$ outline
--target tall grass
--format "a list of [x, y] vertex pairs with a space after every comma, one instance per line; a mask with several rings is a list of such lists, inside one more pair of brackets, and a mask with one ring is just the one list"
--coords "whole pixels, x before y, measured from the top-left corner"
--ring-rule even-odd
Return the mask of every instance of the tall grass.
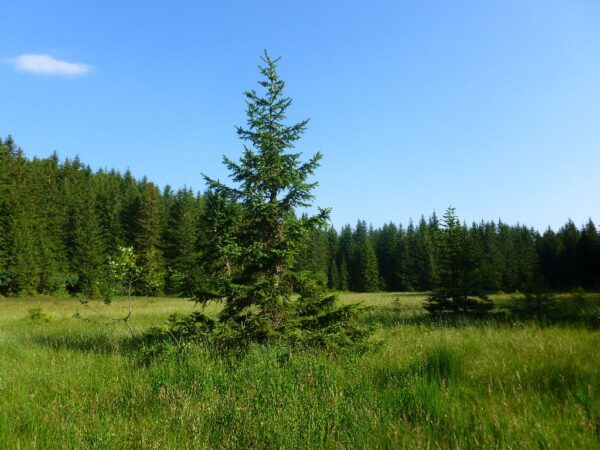
[[[147, 362], [132, 351], [127, 329], [120, 323], [108, 326], [71, 317], [78, 307], [83, 317], [99, 317], [71, 300], [45, 298], [0, 300], [0, 448], [411, 448], [598, 448], [600, 424], [600, 335], [596, 329], [577, 325], [500, 321], [433, 321], [421, 315], [419, 296], [395, 294], [357, 295], [345, 295], [343, 301], [361, 300], [375, 307], [365, 319], [376, 327], [377, 348], [364, 354], [299, 351], [279, 346], [254, 347], [245, 355], [221, 355], [205, 349], [191, 349]], [[132, 324], [139, 331], [164, 321], [171, 312], [193, 310], [192, 303], [174, 299], [136, 299]], [[125, 301], [109, 306], [93, 306], [100, 314], [118, 317], [125, 309]], [[32, 318], [29, 309], [40, 308], [49, 321]]]

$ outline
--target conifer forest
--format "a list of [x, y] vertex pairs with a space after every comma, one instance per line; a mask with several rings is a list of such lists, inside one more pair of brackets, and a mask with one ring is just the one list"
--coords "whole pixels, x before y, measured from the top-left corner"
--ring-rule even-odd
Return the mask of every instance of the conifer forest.
[[[9, 137], [0, 140], [0, 293], [4, 295], [41, 294], [98, 296], [106, 277], [108, 261], [123, 247], [132, 247], [147, 276], [136, 281], [133, 294], [148, 296], [164, 295], [185, 297], [193, 295], [193, 279], [202, 276], [202, 261], [210, 250], [210, 219], [206, 206], [211, 204], [210, 194], [183, 189], [160, 188], [146, 178], [136, 179], [131, 174], [105, 169], [95, 171], [79, 159], [62, 160], [55, 154], [48, 158], [28, 159], [24, 151]], [[434, 287], [439, 264], [439, 240], [442, 216], [433, 212], [407, 224], [389, 223], [375, 229], [365, 220], [336, 229], [324, 226], [311, 232], [310, 242], [297, 263], [317, 274], [318, 282], [329, 289], [356, 292], [401, 291], [428, 291]], [[480, 288], [489, 292], [526, 290], [536, 283], [555, 291], [569, 291], [577, 288], [600, 290], [600, 239], [594, 222], [590, 219], [586, 224], [576, 224], [569, 220], [559, 229], [536, 230], [525, 225], [496, 222], [460, 223], [470, 244], [469, 257], [477, 267], [476, 282]]]

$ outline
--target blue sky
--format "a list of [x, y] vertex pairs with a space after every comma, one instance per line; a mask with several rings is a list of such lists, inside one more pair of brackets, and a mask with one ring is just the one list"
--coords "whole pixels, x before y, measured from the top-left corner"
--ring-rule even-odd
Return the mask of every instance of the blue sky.
[[287, 83], [287, 93], [294, 99], [290, 119], [311, 118], [309, 129], [297, 148], [307, 155], [319, 150], [325, 155], [318, 175], [317, 205], [333, 207], [332, 222], [337, 227], [361, 218], [377, 226], [389, 221], [406, 223], [452, 204], [465, 221], [502, 218], [505, 222], [557, 228], [571, 217], [579, 226], [590, 217], [600, 220], [600, 6], [599, 1], [433, 1], [429, 2], [225, 1], [105, 1], [101, 2], [20, 0], [3, 4], [0, 32], [0, 135], [12, 134], [28, 156], [48, 156], [55, 149], [62, 158], [78, 155], [94, 168], [131, 169], [135, 176], [145, 176], [163, 186], [204, 188], [200, 172], [224, 179], [227, 174], [220, 161], [223, 154], [235, 158], [242, 151], [233, 126], [245, 123], [243, 90], [256, 87], [258, 58], [265, 47], [274, 56], [281, 56], [280, 73]]

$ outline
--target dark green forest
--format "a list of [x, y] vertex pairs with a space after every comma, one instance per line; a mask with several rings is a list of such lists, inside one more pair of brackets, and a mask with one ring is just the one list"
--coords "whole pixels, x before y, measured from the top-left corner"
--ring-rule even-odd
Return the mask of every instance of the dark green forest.
[[[128, 171], [123, 173], [113, 170], [93, 170], [78, 159], [61, 161], [56, 154], [44, 159], [28, 159], [11, 137], [0, 139], [0, 295], [42, 294], [99, 296], [106, 278], [108, 262], [124, 247], [132, 247], [143, 275], [138, 277], [132, 287], [132, 293], [139, 295], [168, 295], [191, 296], [210, 264], [212, 235], [218, 232], [215, 226], [228, 220], [215, 221], [215, 207], [220, 200], [187, 188], [175, 190], [168, 186], [161, 190], [147, 178], [137, 179]], [[332, 289], [364, 292], [381, 291], [427, 291], [434, 287], [438, 276], [440, 221], [435, 214], [405, 225], [390, 223], [375, 229], [362, 220], [338, 230], [331, 228], [314, 230], [309, 248], [304, 250], [300, 259], [301, 269], [315, 272], [323, 286]], [[478, 287], [489, 292], [526, 290], [535, 285], [558, 291], [578, 289], [600, 290], [600, 237], [591, 219], [581, 227], [569, 220], [557, 231], [548, 229], [543, 232], [521, 225], [511, 225], [501, 222], [462, 223], [468, 243], [468, 257], [476, 269], [474, 273]]]

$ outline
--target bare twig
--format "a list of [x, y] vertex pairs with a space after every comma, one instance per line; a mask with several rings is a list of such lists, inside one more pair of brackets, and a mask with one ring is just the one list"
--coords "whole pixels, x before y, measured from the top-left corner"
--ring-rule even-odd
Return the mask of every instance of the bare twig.
[[120, 322], [124, 322], [130, 332], [132, 337], [136, 336], [135, 335], [135, 330], [129, 321], [132, 314], [132, 298], [130, 295], [128, 303], [128, 309], [127, 314], [123, 317], [112, 317], [102, 313], [96, 310], [90, 306], [86, 301], [83, 305], [96, 315], [96, 316], [105, 321], [95, 320], [91, 319], [93, 318], [81, 316], [78, 311], [72, 317], [83, 320], [87, 322], [96, 324], [104, 326], [110, 326]]

